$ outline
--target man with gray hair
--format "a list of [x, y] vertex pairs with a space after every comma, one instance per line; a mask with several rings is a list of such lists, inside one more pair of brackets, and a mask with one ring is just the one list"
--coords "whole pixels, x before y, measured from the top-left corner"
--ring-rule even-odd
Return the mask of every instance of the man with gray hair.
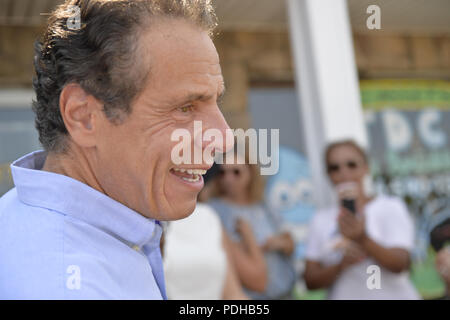
[[[44, 151], [36, 151], [17, 160], [11, 166], [15, 187], [0, 199], [0, 299], [166, 299], [159, 244], [161, 232], [160, 221], [181, 219], [191, 214], [195, 207], [197, 195], [203, 186], [202, 176], [213, 163], [175, 165], [171, 159], [171, 132], [182, 127], [192, 133], [194, 121], [202, 121], [203, 129], [215, 128], [224, 133], [229, 128], [216, 103], [225, 90], [218, 55], [211, 38], [217, 20], [209, 0], [70, 0], [58, 7], [51, 15], [44, 36], [35, 45], [35, 75], [33, 83], [36, 94], [33, 109], [36, 114], [36, 126]], [[192, 134], [191, 146], [224, 153], [233, 146], [226, 142], [199, 143]], [[79, 16], [73, 17], [74, 7]]]

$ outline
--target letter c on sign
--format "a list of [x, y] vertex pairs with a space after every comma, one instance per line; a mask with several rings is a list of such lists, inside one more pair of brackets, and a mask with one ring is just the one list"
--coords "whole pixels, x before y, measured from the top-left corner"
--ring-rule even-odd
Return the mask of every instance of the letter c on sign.
[[425, 146], [431, 149], [438, 149], [444, 147], [447, 143], [446, 139], [447, 139], [446, 135], [443, 131], [438, 128], [438, 125], [441, 121], [441, 116], [439, 111], [435, 110], [426, 110], [421, 113], [418, 118], [418, 130], [419, 136]]

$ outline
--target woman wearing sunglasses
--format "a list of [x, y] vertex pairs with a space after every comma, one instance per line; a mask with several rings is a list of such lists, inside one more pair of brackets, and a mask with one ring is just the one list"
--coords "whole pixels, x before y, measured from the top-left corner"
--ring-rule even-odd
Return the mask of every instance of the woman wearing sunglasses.
[[354, 141], [343, 141], [328, 145], [325, 154], [325, 160], [328, 176], [337, 193], [338, 203], [333, 207], [319, 211], [315, 215], [310, 226], [306, 252], [306, 266], [304, 274], [305, 281], [309, 289], [328, 289], [328, 299], [419, 299], [418, 294], [409, 279], [410, 254], [414, 241], [414, 229], [413, 222], [404, 203], [399, 198], [383, 195], [372, 197], [367, 194], [364, 185], [365, 177], [369, 174], [368, 161], [365, 153]]
[[[231, 240], [231, 254], [236, 270], [248, 296], [254, 299], [289, 299], [296, 277], [291, 258], [294, 248], [294, 243], [290, 234], [282, 229], [280, 216], [269, 210], [263, 203], [264, 184], [257, 165], [249, 165], [248, 150], [245, 156], [237, 155], [233, 164], [225, 164], [221, 166], [216, 182], [217, 198], [210, 202], [211, 206], [218, 212], [223, 225]], [[265, 265], [265, 272], [261, 272], [261, 263]]]

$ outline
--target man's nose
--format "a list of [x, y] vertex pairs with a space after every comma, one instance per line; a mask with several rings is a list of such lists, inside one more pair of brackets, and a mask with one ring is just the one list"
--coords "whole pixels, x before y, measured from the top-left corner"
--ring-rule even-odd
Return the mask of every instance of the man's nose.
[[210, 141], [203, 139], [202, 145], [202, 149], [209, 148], [213, 152], [226, 153], [231, 150], [234, 146], [234, 137], [233, 133], [219, 108], [215, 107], [210, 113], [208, 113], [204, 120], [203, 129], [205, 133], [210, 129], [213, 136], [216, 133], [221, 135], [221, 139], [214, 138]]

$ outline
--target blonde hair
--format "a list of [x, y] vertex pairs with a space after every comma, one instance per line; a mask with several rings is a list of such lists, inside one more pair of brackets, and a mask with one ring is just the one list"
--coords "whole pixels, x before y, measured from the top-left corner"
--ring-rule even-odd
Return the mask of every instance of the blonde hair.
[[343, 140], [334, 142], [328, 145], [327, 146], [325, 150], [324, 155], [325, 164], [328, 165], [331, 152], [336, 148], [338, 147], [345, 146], [349, 146], [355, 149], [361, 156], [366, 164], [368, 164], [368, 158], [367, 154], [364, 149], [353, 140], [349, 139], [347, 140]]

